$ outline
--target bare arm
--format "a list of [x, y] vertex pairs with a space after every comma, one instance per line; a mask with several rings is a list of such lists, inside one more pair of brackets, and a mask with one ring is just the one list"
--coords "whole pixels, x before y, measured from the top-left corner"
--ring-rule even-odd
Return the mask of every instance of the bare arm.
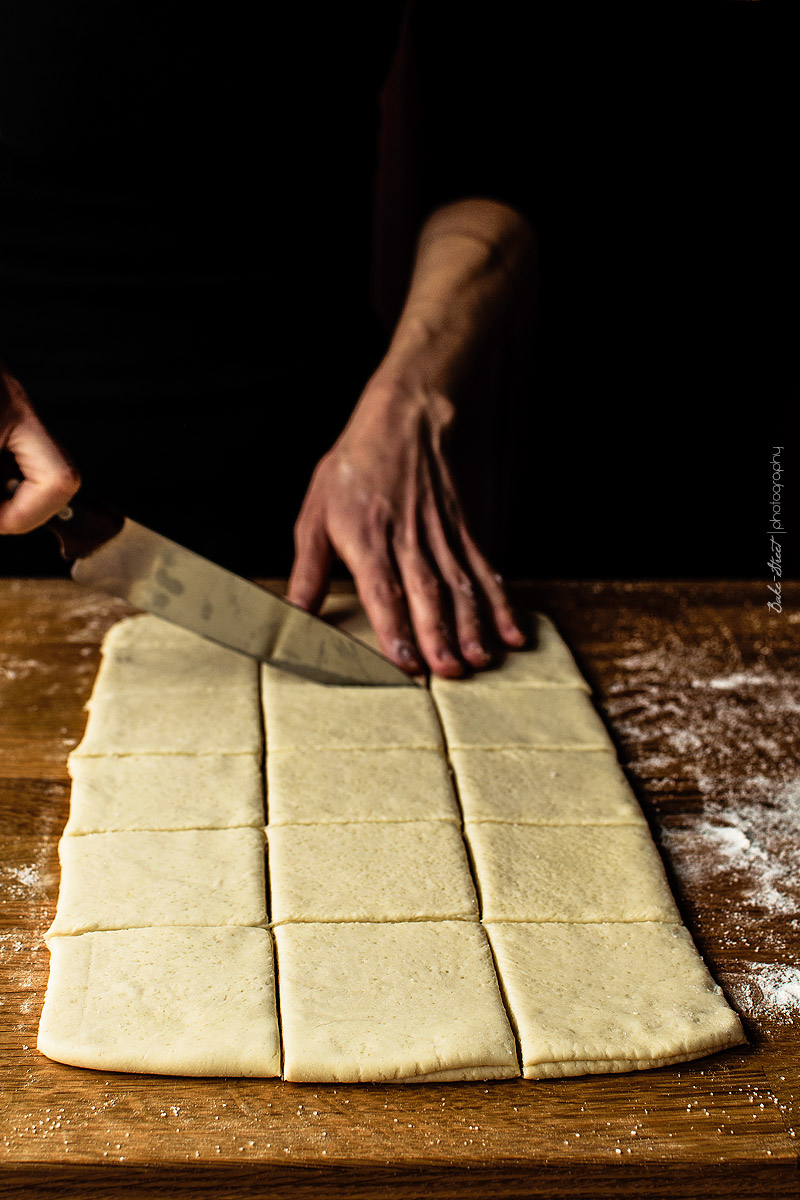
[[288, 597], [305, 608], [316, 609], [324, 598], [333, 553], [338, 554], [353, 574], [357, 589], [387, 656], [409, 671], [419, 668], [421, 656], [439, 675], [461, 675], [464, 661], [474, 668], [487, 665], [492, 631], [511, 647], [523, 643], [501, 582], [477, 548], [467, 528], [443, 447], [456, 415], [459, 384], [532, 273], [535, 244], [529, 225], [515, 210], [489, 199], [457, 201], [431, 214], [421, 233], [408, 296], [387, 354], [367, 384], [342, 435], [316, 469], [296, 525], [296, 553]]

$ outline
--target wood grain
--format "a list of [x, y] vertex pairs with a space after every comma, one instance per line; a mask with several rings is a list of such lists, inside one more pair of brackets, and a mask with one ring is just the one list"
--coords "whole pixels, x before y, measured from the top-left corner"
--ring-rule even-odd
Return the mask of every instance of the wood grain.
[[630, 1074], [533, 1083], [313, 1086], [266, 1080], [198, 1080], [95, 1072], [62, 1066], [39, 1056], [34, 1043], [49, 968], [42, 935], [54, 912], [59, 876], [56, 846], [69, 808], [65, 757], [81, 735], [102, 634], [127, 608], [64, 581], [0, 581], [0, 1041], [3, 1104], [0, 1138], [0, 1195], [114, 1196], [125, 1187], [142, 1196], [275, 1196], [388, 1197], [447, 1196], [516, 1197], [637, 1195], [659, 1197], [799, 1195], [795, 1104], [800, 1058], [796, 1035], [800, 999], [779, 989], [782, 973], [800, 962], [800, 910], [797, 679], [800, 586], [786, 585], [784, 614], [768, 614], [763, 583], [541, 584], [519, 589], [520, 600], [551, 612], [577, 653], [664, 855], [685, 918], [715, 976], [743, 1016], [752, 1045], [683, 1066]]

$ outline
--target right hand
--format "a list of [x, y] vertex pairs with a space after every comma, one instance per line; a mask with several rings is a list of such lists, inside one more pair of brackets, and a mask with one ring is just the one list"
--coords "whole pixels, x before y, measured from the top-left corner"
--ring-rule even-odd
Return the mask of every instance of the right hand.
[[[76, 470], [39, 420], [22, 385], [0, 363], [0, 451], [4, 449], [13, 456], [21, 483], [7, 499], [5, 487], [0, 493], [0, 534], [23, 534], [43, 524], [60, 511], [77, 491], [81, 481]], [[7, 478], [9, 472], [3, 472], [2, 477]]]

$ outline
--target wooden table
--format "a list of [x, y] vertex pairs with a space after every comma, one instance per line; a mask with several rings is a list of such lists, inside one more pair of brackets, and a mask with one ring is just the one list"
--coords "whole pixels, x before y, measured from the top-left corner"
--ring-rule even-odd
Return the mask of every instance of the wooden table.
[[768, 613], [765, 583], [544, 583], [521, 588], [521, 598], [553, 614], [581, 660], [663, 852], [682, 911], [711, 969], [743, 1016], [752, 1045], [675, 1068], [556, 1081], [408, 1086], [310, 1086], [268, 1080], [164, 1078], [79, 1070], [39, 1056], [34, 1045], [49, 965], [42, 936], [54, 913], [59, 878], [57, 843], [69, 808], [66, 756], [81, 734], [102, 635], [126, 606], [63, 581], [0, 581], [0, 841], [2, 1104], [0, 1195], [107, 1196], [132, 1186], [145, 1196], [395, 1197], [440, 1196], [636, 1196], [798, 1196], [797, 1084], [800, 1059], [795, 1032], [800, 1014], [800, 700], [800, 585], [785, 586], [783, 614]]

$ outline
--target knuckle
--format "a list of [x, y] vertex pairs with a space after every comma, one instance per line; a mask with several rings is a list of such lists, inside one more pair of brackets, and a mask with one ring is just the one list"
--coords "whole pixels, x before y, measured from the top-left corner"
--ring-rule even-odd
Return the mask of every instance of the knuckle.
[[424, 567], [420, 569], [415, 581], [415, 590], [430, 603], [438, 606], [441, 599], [442, 591], [441, 584], [434, 574], [428, 568]]
[[456, 567], [452, 572], [449, 580], [452, 591], [471, 608], [476, 607], [476, 595], [475, 586], [472, 579], [463, 569]]
[[398, 581], [391, 577], [381, 575], [372, 582], [370, 592], [375, 603], [383, 607], [396, 607], [402, 600], [404, 595], [403, 590]]

